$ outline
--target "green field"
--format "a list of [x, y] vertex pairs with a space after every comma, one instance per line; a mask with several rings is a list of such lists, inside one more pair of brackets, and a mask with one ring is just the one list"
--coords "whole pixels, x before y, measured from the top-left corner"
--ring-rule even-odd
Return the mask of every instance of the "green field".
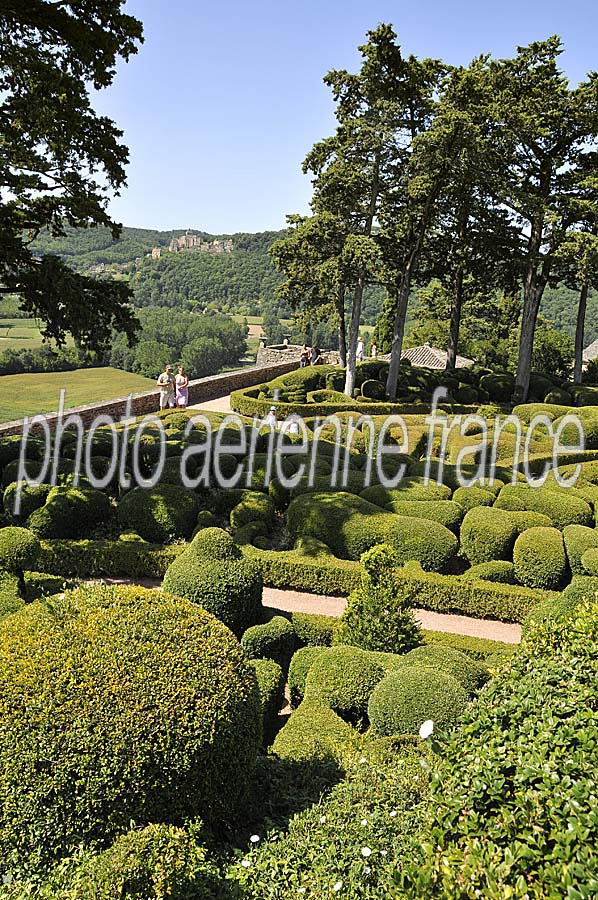
[[125, 396], [132, 392], [141, 392], [155, 388], [154, 380], [108, 367], [76, 370], [68, 372], [10, 375], [0, 377], [0, 422], [10, 421], [39, 413], [56, 411], [58, 407], [60, 391], [66, 389], [65, 406], [70, 407]]
[[[42, 346], [42, 336], [35, 319], [4, 318], [6, 319], [0, 319], [0, 353], [6, 350], [27, 350], [36, 349]], [[73, 344], [70, 340], [69, 346]]]

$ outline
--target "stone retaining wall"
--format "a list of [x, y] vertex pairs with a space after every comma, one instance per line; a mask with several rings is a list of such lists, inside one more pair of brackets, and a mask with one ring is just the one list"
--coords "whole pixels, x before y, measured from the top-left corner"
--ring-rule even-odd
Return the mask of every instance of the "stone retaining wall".
[[[272, 365], [279, 364], [286, 360], [292, 359], [299, 363], [301, 353], [302, 349], [302, 345], [273, 345], [265, 347], [260, 347], [257, 354], [257, 365]], [[322, 350], [321, 352], [324, 364], [335, 365], [340, 365], [340, 360], [338, 351], [328, 350]]]
[[[272, 364], [263, 364], [205, 378], [192, 380], [189, 384], [189, 405], [197, 404], [227, 395], [233, 391], [265, 382], [298, 368], [298, 359], [287, 357]], [[85, 426], [89, 425], [100, 415], [105, 415], [117, 420], [126, 414], [129, 397], [121, 397], [64, 410], [64, 419], [69, 415], [79, 415]], [[136, 416], [159, 411], [159, 390], [150, 391], [130, 395], [130, 407], [131, 415]], [[0, 437], [22, 433], [24, 420], [17, 420], [0, 425]], [[58, 422], [58, 413], [50, 413], [43, 416], [52, 431]]]

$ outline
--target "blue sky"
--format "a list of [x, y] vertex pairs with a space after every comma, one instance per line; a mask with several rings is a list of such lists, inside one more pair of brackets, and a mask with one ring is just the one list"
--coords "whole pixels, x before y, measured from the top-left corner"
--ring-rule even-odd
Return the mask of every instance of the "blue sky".
[[382, 21], [393, 23], [405, 53], [442, 58], [453, 64], [466, 63], [481, 51], [508, 57], [516, 46], [557, 33], [565, 40], [563, 66], [573, 83], [583, 79], [588, 70], [597, 69], [598, 4], [592, 0], [414, 0], [262, 0], [129, 0], [126, 9], [145, 23], [145, 43], [137, 56], [120, 66], [114, 85], [94, 98], [96, 110], [113, 118], [124, 131], [131, 157], [127, 188], [111, 203], [112, 216], [128, 225], [164, 229], [190, 227], [216, 233], [283, 228], [286, 213], [308, 211], [310, 180], [300, 172], [302, 160], [313, 143], [334, 130], [333, 107], [322, 77], [331, 68], [356, 69], [365, 32]]

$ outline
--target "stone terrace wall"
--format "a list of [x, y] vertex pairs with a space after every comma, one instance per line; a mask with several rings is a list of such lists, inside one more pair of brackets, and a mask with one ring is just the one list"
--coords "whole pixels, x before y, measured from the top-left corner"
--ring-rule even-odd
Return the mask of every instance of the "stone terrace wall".
[[[261, 364], [227, 373], [189, 381], [189, 404], [196, 404], [228, 395], [232, 391], [262, 383], [298, 368], [298, 359], [291, 359], [287, 356], [284, 361], [280, 360], [273, 364]], [[89, 425], [100, 415], [106, 415], [116, 420], [126, 415], [128, 397], [122, 397], [64, 410], [63, 419], [70, 415], [79, 415], [85, 425]], [[159, 390], [150, 391], [131, 395], [131, 415], [136, 416], [159, 411]], [[18, 420], [0, 425], [0, 437], [22, 433], [24, 420]], [[43, 416], [51, 430], [55, 429], [58, 419], [58, 413], [50, 413]]]
[[[270, 365], [279, 364], [286, 360], [292, 359], [299, 363], [302, 347], [301, 345], [273, 345], [259, 348], [257, 356], [257, 365]], [[341, 364], [338, 351], [328, 350], [322, 350], [321, 352], [324, 364], [337, 365]]]

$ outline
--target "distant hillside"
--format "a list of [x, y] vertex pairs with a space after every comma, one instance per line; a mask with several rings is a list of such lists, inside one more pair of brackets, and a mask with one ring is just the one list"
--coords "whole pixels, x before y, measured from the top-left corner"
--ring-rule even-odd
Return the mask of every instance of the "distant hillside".
[[[574, 339], [579, 296], [579, 292], [570, 290], [563, 285], [553, 289], [547, 288], [543, 298], [540, 312], [543, 317], [553, 322], [555, 327], [565, 332]], [[585, 336], [584, 345], [587, 346], [598, 338], [598, 292], [594, 291], [589, 295], [585, 323]]]

